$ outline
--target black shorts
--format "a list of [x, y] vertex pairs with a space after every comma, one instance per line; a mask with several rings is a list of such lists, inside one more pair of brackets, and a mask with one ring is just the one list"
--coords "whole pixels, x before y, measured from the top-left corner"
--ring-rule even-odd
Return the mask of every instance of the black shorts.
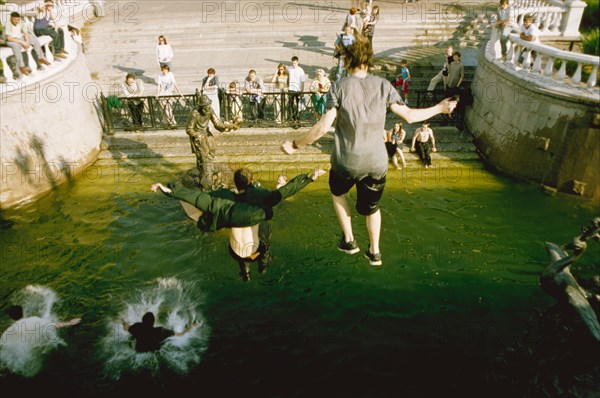
[[378, 203], [382, 196], [384, 190], [386, 179], [386, 173], [379, 180], [369, 176], [360, 180], [345, 178], [336, 173], [332, 169], [329, 174], [329, 184], [332, 195], [339, 196], [346, 194], [355, 184], [357, 188], [357, 198], [356, 209], [359, 214], [367, 216], [373, 214], [378, 211]]

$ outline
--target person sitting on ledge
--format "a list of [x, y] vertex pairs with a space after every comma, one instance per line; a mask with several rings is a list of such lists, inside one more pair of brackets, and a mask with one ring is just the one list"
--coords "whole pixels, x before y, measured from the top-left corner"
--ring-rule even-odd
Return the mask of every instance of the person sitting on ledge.
[[28, 34], [24, 24], [22, 22], [21, 15], [17, 12], [12, 12], [10, 15], [10, 21], [6, 26], [5, 31], [6, 41], [7, 41], [6, 45], [12, 49], [15, 56], [18, 68], [22, 75], [29, 75], [30, 71], [24, 62], [22, 51], [28, 49], [31, 45], [39, 58], [39, 63], [43, 65], [52, 65], [43, 56], [39, 40], [35, 36]]
[[37, 7], [38, 13], [34, 22], [34, 32], [37, 37], [45, 35], [52, 37], [51, 47], [54, 57], [59, 59], [67, 57], [68, 52], [64, 50], [64, 30], [58, 27], [55, 19], [54, 10], [54, 4], [53, 0], [45, 0], [43, 7]]

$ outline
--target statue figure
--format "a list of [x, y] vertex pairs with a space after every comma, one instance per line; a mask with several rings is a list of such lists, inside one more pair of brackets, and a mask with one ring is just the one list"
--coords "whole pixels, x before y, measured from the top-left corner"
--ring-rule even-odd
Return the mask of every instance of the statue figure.
[[211, 100], [203, 94], [198, 97], [198, 107], [190, 113], [187, 125], [186, 132], [190, 138], [191, 148], [197, 159], [197, 166], [199, 173], [199, 185], [203, 190], [208, 191], [218, 188], [220, 185], [219, 178], [215, 178], [214, 162], [216, 147], [215, 140], [213, 134], [210, 130], [211, 121], [215, 128], [221, 132], [225, 132], [239, 129], [239, 122], [223, 122], [214, 112], [211, 107]]
[[[558, 301], [563, 302], [571, 306], [579, 316], [587, 328], [595, 339], [600, 342], [600, 325], [598, 321], [598, 317], [593, 308], [589, 300], [599, 300], [598, 296], [591, 293], [582, 288], [570, 272], [570, 265], [576, 261], [587, 248], [587, 240], [591, 238], [600, 242], [600, 216], [591, 221], [592, 227], [584, 227], [583, 232], [580, 236], [576, 237], [570, 242], [562, 247], [550, 242], [545, 243], [546, 249], [551, 261], [549, 265], [543, 271], [540, 278], [541, 286], [544, 291], [557, 299]], [[567, 250], [571, 250], [574, 253], [570, 256]]]

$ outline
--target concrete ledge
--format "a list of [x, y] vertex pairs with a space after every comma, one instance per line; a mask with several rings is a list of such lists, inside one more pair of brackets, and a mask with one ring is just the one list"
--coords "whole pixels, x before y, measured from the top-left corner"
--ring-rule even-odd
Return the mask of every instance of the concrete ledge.
[[84, 55], [79, 53], [75, 59], [58, 72], [33, 84], [24, 85], [2, 94], [0, 112], [0, 131], [2, 144], [0, 148], [0, 207], [4, 208], [24, 204], [53, 189], [65, 181], [69, 181], [95, 159], [100, 147], [102, 132], [96, 107], [98, 91], [91, 79]]

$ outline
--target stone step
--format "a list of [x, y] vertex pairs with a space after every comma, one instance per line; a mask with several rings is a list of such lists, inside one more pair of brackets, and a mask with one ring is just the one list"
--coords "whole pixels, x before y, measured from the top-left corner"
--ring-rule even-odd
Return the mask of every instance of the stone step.
[[[250, 163], [265, 164], [287, 164], [296, 166], [304, 164], [316, 167], [321, 167], [330, 163], [330, 155], [325, 153], [314, 154], [295, 155], [292, 157], [283, 153], [279, 154], [260, 155], [249, 154], [239, 155], [218, 154], [215, 158], [215, 163], [221, 163], [241, 165]], [[129, 157], [125, 156], [99, 157], [95, 165], [104, 165], [119, 164], [119, 163], [140, 165], [147, 164], [195, 164], [195, 156], [190, 154], [186, 156], [168, 157]], [[436, 152], [431, 154], [431, 157], [434, 162], [444, 161], [448, 162], [463, 161], [479, 161], [479, 156], [474, 152]], [[418, 154], [408, 152], [404, 154], [407, 163], [419, 162]]]
[[[147, 158], [160, 157], [164, 158], [179, 157], [186, 157], [191, 156], [190, 142], [179, 145], [166, 147], [152, 147], [119, 149], [111, 147], [99, 153], [98, 159], [116, 158], [120, 159]], [[281, 150], [281, 141], [275, 143], [252, 146], [251, 151], [247, 145], [218, 145], [217, 155], [225, 157], [242, 157], [249, 156], [271, 158], [274, 156], [278, 158], [282, 155]], [[311, 156], [330, 155], [333, 147], [331, 140], [327, 141], [323, 141], [319, 141], [303, 148], [298, 155], [302, 157]], [[476, 151], [475, 146], [471, 143], [444, 143], [438, 140], [437, 145], [440, 153], [467, 153]], [[408, 141], [403, 149], [403, 152], [409, 153]]]

